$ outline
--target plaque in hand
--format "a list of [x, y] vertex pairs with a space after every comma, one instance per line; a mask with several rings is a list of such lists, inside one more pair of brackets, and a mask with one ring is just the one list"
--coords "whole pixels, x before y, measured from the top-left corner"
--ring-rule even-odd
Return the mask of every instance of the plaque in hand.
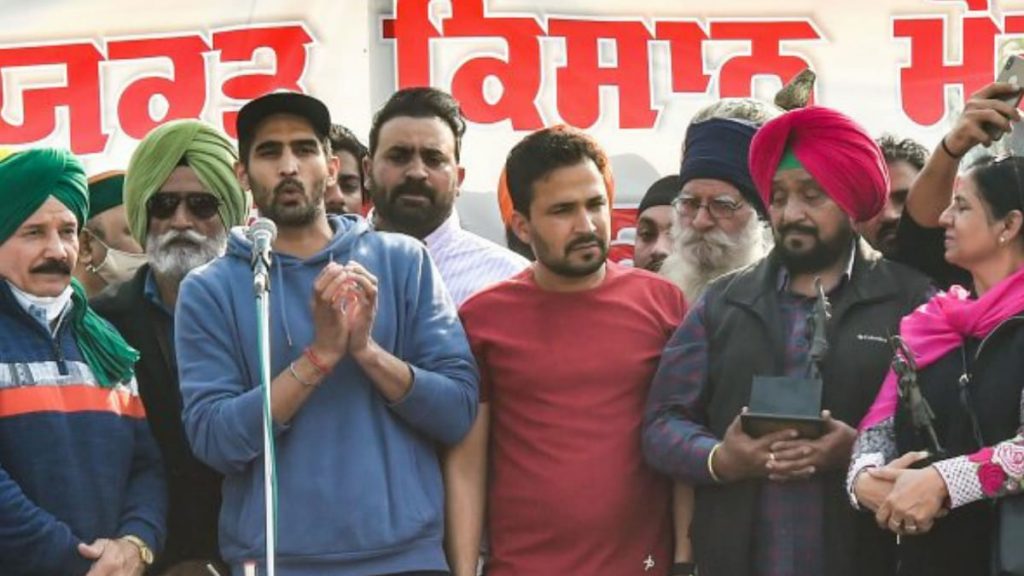
[[810, 378], [755, 376], [752, 383], [750, 399], [747, 412], [741, 416], [742, 430], [751, 437], [759, 437], [772, 432], [787, 429], [795, 429], [802, 438], [812, 439], [820, 437], [824, 432], [824, 422], [821, 417], [822, 380]]

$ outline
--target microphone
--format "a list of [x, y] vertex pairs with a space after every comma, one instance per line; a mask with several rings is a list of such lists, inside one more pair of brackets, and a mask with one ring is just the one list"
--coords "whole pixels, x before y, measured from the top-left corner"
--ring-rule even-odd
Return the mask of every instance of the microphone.
[[277, 228], [274, 222], [267, 218], [259, 218], [247, 229], [246, 236], [252, 243], [251, 264], [253, 272], [254, 289], [258, 295], [269, 291], [269, 272], [271, 261], [272, 244], [277, 234]]

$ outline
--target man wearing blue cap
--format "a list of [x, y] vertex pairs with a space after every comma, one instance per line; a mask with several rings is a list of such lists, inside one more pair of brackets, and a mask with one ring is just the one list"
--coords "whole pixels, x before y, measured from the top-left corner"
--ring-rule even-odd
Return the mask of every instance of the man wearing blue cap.
[[166, 507], [166, 488], [159, 452], [149, 430], [132, 369], [139, 356], [113, 328], [89, 308], [82, 285], [70, 275], [78, 257], [78, 235], [90, 207], [82, 163], [68, 152], [54, 149], [33, 149], [0, 158], [0, 202], [6, 208], [0, 215], [0, 532], [0, 566], [4, 575], [141, 575], [163, 542]]
[[449, 572], [444, 553], [444, 495], [437, 450], [460, 441], [476, 415], [478, 375], [462, 326], [424, 245], [405, 235], [372, 231], [362, 217], [325, 215], [324, 191], [339, 167], [329, 151], [330, 114], [322, 101], [297, 93], [273, 93], [247, 103], [237, 117], [240, 155], [235, 168], [239, 183], [249, 190], [262, 215], [275, 223], [269, 300], [270, 402], [277, 448], [266, 457], [263, 440], [263, 390], [257, 375], [256, 311], [250, 266], [253, 244], [238, 228], [230, 233], [226, 255], [191, 273], [182, 283], [177, 306], [175, 337], [186, 433], [196, 456], [224, 475], [219, 548], [234, 574], [241, 574], [244, 563], [265, 558], [263, 457], [275, 458], [280, 501], [275, 566], [280, 576], [369, 575], [443, 576]]

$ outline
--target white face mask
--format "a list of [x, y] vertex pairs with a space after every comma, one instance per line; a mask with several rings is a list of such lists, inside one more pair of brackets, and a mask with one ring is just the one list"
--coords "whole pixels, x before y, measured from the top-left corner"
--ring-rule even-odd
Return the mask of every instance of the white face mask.
[[144, 253], [132, 253], [112, 248], [98, 238], [93, 234], [91, 238], [106, 248], [106, 255], [103, 261], [97, 265], [91, 264], [85, 268], [90, 272], [96, 274], [108, 284], [116, 284], [130, 279], [140, 267], [148, 261]]
[[45, 322], [48, 328], [64, 312], [71, 300], [73, 290], [71, 286], [67, 286], [61, 294], [51, 297], [36, 296], [23, 291], [18, 288], [12, 283], [7, 282], [13, 294], [22, 307], [38, 320], [43, 321], [32, 309], [40, 310], [45, 313]]

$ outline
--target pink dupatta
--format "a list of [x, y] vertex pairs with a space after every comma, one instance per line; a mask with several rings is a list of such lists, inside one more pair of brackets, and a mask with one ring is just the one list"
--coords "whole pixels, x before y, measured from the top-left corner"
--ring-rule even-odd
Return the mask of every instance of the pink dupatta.
[[[968, 291], [959, 285], [952, 286], [948, 292], [941, 292], [900, 321], [900, 333], [914, 357], [919, 369], [926, 367], [961, 345], [965, 337], [982, 338], [991, 332], [999, 323], [1024, 309], [1024, 267], [999, 283], [979, 299], [971, 299]], [[897, 377], [890, 367], [875, 401], [858, 427], [861, 432], [894, 415], [898, 405]]]

